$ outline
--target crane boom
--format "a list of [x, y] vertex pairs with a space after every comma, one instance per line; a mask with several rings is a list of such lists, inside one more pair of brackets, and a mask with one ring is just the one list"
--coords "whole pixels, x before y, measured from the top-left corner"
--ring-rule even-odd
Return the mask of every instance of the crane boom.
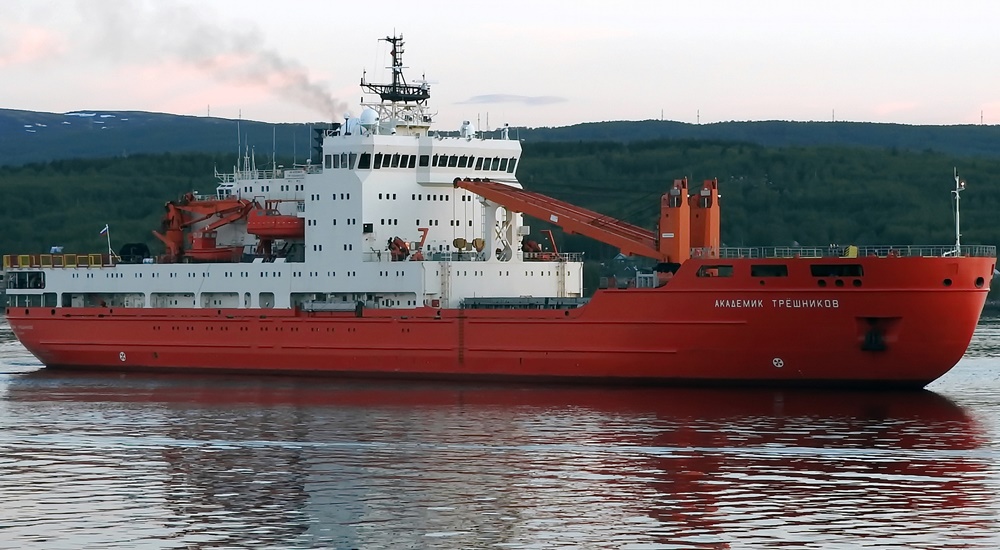
[[[661, 197], [661, 209], [656, 232], [542, 194], [487, 180], [455, 179], [455, 187], [465, 189], [506, 208], [557, 225], [567, 232], [583, 235], [616, 247], [624, 254], [651, 258], [661, 262], [682, 262], [690, 257], [692, 244], [707, 249], [698, 251], [708, 256], [717, 254], [718, 238], [718, 222], [717, 180], [708, 180], [697, 196], [700, 200], [688, 200], [687, 179], [674, 180], [672, 187]], [[691, 239], [693, 229], [697, 229], [695, 243]], [[695, 218], [690, 217], [694, 210]]]
[[541, 194], [490, 181], [476, 181], [459, 179], [454, 182], [455, 186], [472, 192], [507, 208], [556, 225], [568, 232], [583, 235], [617, 247], [625, 254], [642, 256], [659, 259], [661, 255], [656, 248], [656, 234], [647, 229]]

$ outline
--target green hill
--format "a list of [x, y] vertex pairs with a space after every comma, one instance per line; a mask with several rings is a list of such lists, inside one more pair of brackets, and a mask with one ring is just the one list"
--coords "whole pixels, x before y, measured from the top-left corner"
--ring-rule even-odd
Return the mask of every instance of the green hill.
[[[312, 129], [326, 127], [330, 123], [280, 124], [144, 112], [106, 111], [80, 111], [62, 114], [0, 109], [0, 167], [68, 159], [121, 157], [140, 154], [183, 153], [235, 153], [242, 144], [256, 149], [258, 158], [269, 158], [273, 150], [277, 156], [302, 162], [309, 158]], [[587, 123], [555, 128], [511, 128], [511, 136], [529, 143], [548, 142], [601, 142], [634, 143], [659, 140], [708, 140], [738, 142], [774, 147], [809, 146], [845, 146], [916, 152], [938, 152], [956, 156], [1000, 158], [1000, 126], [982, 125], [926, 126], [851, 122], [803, 122], [773, 121], [691, 124], [672, 121], [647, 120]], [[451, 129], [437, 128], [446, 134]]]
[[[963, 198], [963, 242], [970, 244], [1000, 243], [1000, 227], [991, 224], [1000, 201], [1000, 187], [990, 179], [1000, 172], [1000, 159], [846, 147], [765, 147], [751, 144], [713, 141], [673, 140], [630, 143], [576, 142], [526, 142], [518, 176], [525, 187], [651, 228], [655, 222], [659, 196], [675, 178], [687, 176], [695, 187], [704, 179], [720, 179], [723, 243], [734, 246], [790, 244], [948, 244], [954, 241], [950, 191], [953, 186], [952, 171], [956, 165], [970, 185]], [[158, 227], [164, 203], [192, 189], [207, 193], [216, 187], [213, 169], [228, 170], [235, 162], [235, 155], [182, 154], [138, 155], [114, 159], [66, 160], [0, 168], [0, 188], [5, 198], [0, 207], [5, 229], [0, 253], [46, 252], [53, 245], [65, 245], [65, 252], [98, 252], [105, 242], [97, 233], [108, 222], [115, 243], [145, 242], [155, 251], [162, 249], [150, 232]], [[570, 247], [586, 250], [591, 258], [610, 257], [615, 251], [579, 237], [570, 237]]]

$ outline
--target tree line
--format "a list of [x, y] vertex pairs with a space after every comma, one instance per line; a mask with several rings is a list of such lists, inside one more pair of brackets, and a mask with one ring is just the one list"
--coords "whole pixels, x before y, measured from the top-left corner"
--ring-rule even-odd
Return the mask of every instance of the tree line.
[[[991, 224], [1000, 200], [1000, 187], [991, 178], [1000, 173], [1000, 159], [948, 155], [943, 153], [827, 146], [767, 147], [745, 143], [696, 140], [658, 140], [641, 142], [525, 142], [517, 176], [525, 188], [550, 195], [652, 229], [657, 217], [660, 196], [675, 178], [688, 177], [692, 188], [699, 187], [703, 179], [719, 179], [723, 243], [730, 246], [858, 244], [948, 244], [954, 242], [953, 170], [956, 166], [969, 187], [962, 197], [963, 244], [994, 244], [1000, 241], [1000, 226]], [[126, 158], [65, 160], [0, 168], [0, 185], [4, 198], [0, 206], [5, 229], [0, 249], [4, 254], [46, 251], [53, 245], [62, 245], [67, 252], [95, 252], [101, 249], [100, 229], [109, 223], [115, 242], [144, 242], [154, 251], [161, 249], [151, 230], [159, 228], [164, 203], [192, 190], [208, 193], [215, 189], [214, 170], [231, 171], [236, 155], [190, 154], [134, 155]], [[562, 248], [581, 249], [596, 260], [610, 258], [618, 251], [579, 237], [560, 237]]]

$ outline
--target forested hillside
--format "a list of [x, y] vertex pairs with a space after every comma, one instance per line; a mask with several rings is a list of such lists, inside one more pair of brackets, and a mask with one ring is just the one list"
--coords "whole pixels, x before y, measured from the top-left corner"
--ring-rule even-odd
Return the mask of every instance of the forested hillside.
[[273, 149], [278, 155], [304, 162], [309, 156], [313, 138], [312, 130], [329, 126], [323, 123], [309, 124], [275, 124], [251, 121], [142, 112], [108, 111], [77, 112], [64, 114], [0, 109], [0, 166], [15, 166], [33, 162], [46, 162], [69, 159], [125, 157], [137, 154], [237, 152], [242, 144], [256, 149], [259, 158], [270, 155]]
[[587, 123], [555, 128], [533, 128], [521, 131], [521, 136], [531, 141], [606, 141], [633, 142], [666, 139], [685, 139], [738, 141], [773, 147], [826, 145], [906, 150], [918, 152], [934, 151], [963, 156], [980, 156], [1000, 158], [1000, 125], [961, 125], [939, 126], [854, 122], [737, 121], [697, 124], [658, 120], [640, 121], [616, 121]]
[[[525, 187], [649, 227], [655, 223], [659, 196], [675, 178], [687, 176], [696, 188], [703, 179], [719, 178], [722, 198], [722, 238], [726, 245], [885, 243], [890, 244], [930, 243], [948, 244], [954, 241], [951, 195], [954, 166], [969, 183], [962, 202], [963, 243], [994, 244], [1000, 242], [1000, 228], [993, 223], [1000, 200], [1000, 159], [957, 157], [942, 154], [835, 147], [770, 148], [742, 143], [694, 141], [653, 141], [630, 144], [590, 142], [570, 143], [526, 142], [518, 176]], [[146, 242], [155, 251], [162, 249], [150, 231], [158, 228], [164, 202], [191, 190], [209, 192], [215, 189], [214, 168], [230, 171], [236, 155], [171, 154], [163, 155], [136, 155], [118, 159], [61, 161], [0, 168], [4, 237], [0, 243], [2, 253], [46, 252], [53, 245], [63, 245], [66, 252], [98, 252], [107, 244], [99, 232], [106, 222], [111, 227], [113, 243]], [[591, 258], [609, 257], [617, 252], [573, 236], [568, 242], [573, 248], [586, 250]]]
[[658, 211], [658, 197], [673, 178], [687, 176], [696, 188], [703, 179], [719, 178], [722, 210], [722, 238], [726, 245], [815, 244], [844, 243], [873, 244], [954, 243], [951, 190], [954, 186], [953, 170], [956, 166], [968, 184], [962, 205], [963, 242], [989, 244], [1000, 242], [1000, 227], [992, 224], [1000, 199], [1000, 159], [954, 157], [942, 154], [836, 147], [769, 148], [750, 144], [697, 141], [655, 141], [629, 144], [593, 143], [527, 143], [518, 175], [525, 187], [588, 206], [651, 228]]
[[[144, 154], [207, 152], [236, 152], [240, 143], [255, 147], [260, 159], [273, 150], [280, 156], [303, 161], [309, 157], [313, 129], [326, 127], [329, 123], [279, 124], [198, 116], [184, 116], [161, 113], [114, 111], [81, 111], [70, 113], [53, 113], [0, 109], [0, 167], [76, 158], [105, 158]], [[716, 140], [748, 143], [772, 147], [813, 146], [847, 146], [918, 152], [938, 152], [959, 156], [1000, 158], [1000, 125], [962, 125], [938, 126], [851, 122], [738, 121], [697, 124], [660, 120], [595, 122], [562, 127], [512, 127], [509, 135], [530, 143], [549, 141], [567, 142], [590, 141], [629, 143], [668, 139]], [[436, 130], [444, 134], [457, 135], [458, 128], [439, 125]], [[483, 134], [498, 137], [499, 130]]]

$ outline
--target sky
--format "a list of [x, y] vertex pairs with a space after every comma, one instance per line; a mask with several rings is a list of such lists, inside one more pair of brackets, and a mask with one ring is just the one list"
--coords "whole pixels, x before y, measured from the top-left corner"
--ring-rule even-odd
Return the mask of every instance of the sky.
[[402, 33], [407, 80], [427, 79], [438, 129], [457, 129], [464, 119], [491, 129], [503, 125], [538, 127], [613, 120], [665, 119], [693, 123], [764, 120], [881, 122], [911, 124], [1000, 124], [1000, 3], [995, 0], [839, 0], [830, 3], [801, 0], [608, 0], [471, 2], [392, 0], [373, 2], [282, 0], [0, 0], [0, 108], [53, 112], [88, 110], [134, 110], [279, 122], [329, 121], [360, 113], [360, 76], [376, 82], [388, 80], [389, 46], [378, 38]]

